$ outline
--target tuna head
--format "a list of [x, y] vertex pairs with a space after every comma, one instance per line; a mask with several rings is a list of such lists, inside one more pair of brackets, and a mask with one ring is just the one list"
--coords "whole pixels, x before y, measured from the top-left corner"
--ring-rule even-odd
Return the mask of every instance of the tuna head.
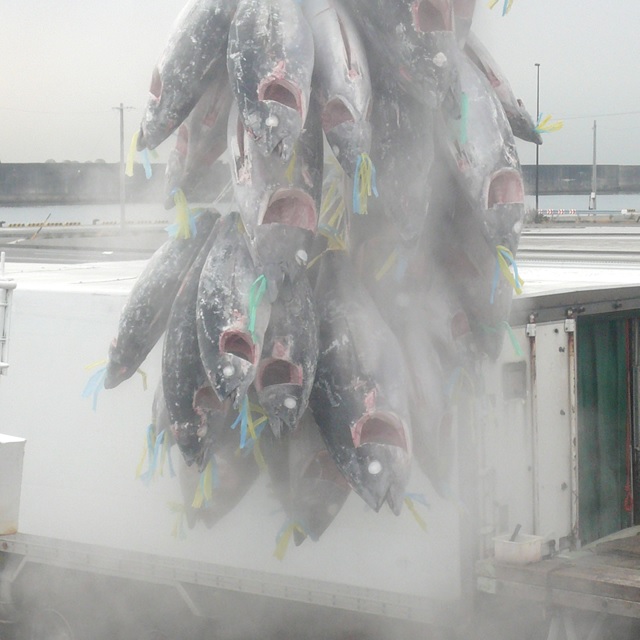
[[[295, 282], [305, 273], [314, 236], [312, 230], [278, 222], [264, 222], [256, 230], [256, 253], [260, 264], [267, 279], [270, 300], [274, 301], [283, 284], [285, 277]], [[293, 191], [288, 195], [283, 193], [276, 201], [279, 211], [283, 213], [283, 217], [298, 216], [304, 216], [315, 221], [315, 206], [307, 195], [300, 191]], [[266, 213], [270, 216], [275, 207], [269, 206]]]
[[256, 110], [247, 114], [246, 119], [247, 130], [255, 142], [258, 149], [266, 158], [275, 153], [282, 158], [283, 162], [289, 161], [298, 138], [302, 130], [302, 121], [301, 108], [292, 91], [275, 90], [271, 93], [266, 91], [265, 96], [274, 96], [270, 98], [263, 98], [257, 105]]
[[263, 357], [259, 364], [255, 384], [260, 403], [268, 416], [271, 429], [276, 437], [294, 430], [307, 407], [315, 374], [318, 352], [317, 325], [310, 286], [305, 275], [295, 281], [285, 278], [278, 300], [272, 305], [270, 324], [265, 335]]
[[132, 345], [125, 351], [118, 348], [118, 341], [115, 337], [109, 348], [108, 360], [104, 382], [105, 389], [112, 389], [131, 377], [135, 373], [138, 368], [141, 358], [135, 350]]
[[310, 399], [310, 405], [327, 447], [337, 465], [351, 486], [373, 509], [378, 510], [386, 500], [396, 514], [401, 507], [403, 494], [409, 472], [412, 446], [407, 401], [407, 384], [405, 378], [405, 365], [399, 344], [356, 276], [348, 256], [344, 252], [332, 251], [324, 255], [315, 290], [316, 306], [319, 322], [319, 354], [316, 375]]
[[349, 177], [354, 177], [359, 156], [363, 153], [368, 153], [371, 146], [372, 131], [369, 119], [357, 118], [352, 115], [352, 111], [342, 100], [334, 99], [325, 106], [322, 112], [322, 125], [328, 142], [336, 158]]
[[201, 359], [208, 377], [218, 396], [222, 401], [234, 393], [236, 406], [242, 400], [253, 380], [261, 352], [264, 335], [268, 325], [271, 307], [265, 295], [266, 279], [257, 267], [238, 213], [231, 213], [221, 220], [220, 228], [200, 276], [196, 314], [198, 341]]
[[220, 397], [227, 398], [235, 392], [237, 401], [247, 393], [256, 373], [256, 368], [254, 364], [255, 356], [255, 348], [249, 335], [238, 332], [228, 331], [221, 336], [220, 353], [215, 369], [209, 374], [213, 376], [215, 389]]
[[236, 0], [190, 0], [176, 20], [171, 35], [157, 64], [153, 71], [146, 108], [143, 117], [137, 143], [138, 151], [146, 148], [153, 149], [166, 139], [187, 117], [198, 101], [215, 75], [216, 62], [224, 61], [227, 36], [232, 15], [235, 9]]
[[306, 118], [309, 102], [314, 55], [312, 34], [298, 3], [294, 0], [240, 0], [230, 28], [227, 58], [229, 76], [244, 126], [263, 155], [269, 156], [275, 151], [285, 162], [289, 160]]
[[513, 171], [514, 176], [508, 175], [510, 185], [513, 178], [514, 189], [518, 192], [512, 196], [507, 196], [505, 201], [490, 202], [490, 206], [480, 216], [483, 227], [483, 233], [489, 243], [506, 247], [515, 255], [523, 225], [524, 213], [523, 196], [518, 194], [523, 194], [522, 179], [520, 173]]
[[369, 152], [371, 141], [371, 127], [369, 123], [371, 104], [371, 84], [365, 48], [354, 21], [340, 3], [334, 0], [306, 0], [302, 7], [313, 32], [315, 49], [314, 76], [314, 96], [320, 106], [322, 126], [332, 150], [343, 169], [350, 177], [354, 176], [358, 155]]
[[[323, 156], [322, 149], [322, 131], [318, 123], [312, 120], [310, 112], [307, 126], [297, 142], [295, 156], [287, 167], [264, 156], [258, 151], [257, 144], [246, 130], [235, 106], [230, 111], [227, 135], [231, 159], [231, 171], [235, 198], [244, 224], [251, 241], [258, 244], [272, 246], [259, 258], [266, 262], [267, 253], [275, 256], [281, 249], [295, 248], [308, 250], [311, 237], [316, 228], [321, 195]], [[273, 230], [276, 226], [281, 227], [281, 231]], [[269, 236], [261, 240], [258, 235]], [[259, 230], [261, 225], [270, 228]]]
[[378, 512], [386, 501], [393, 513], [399, 515], [401, 511], [405, 493], [405, 488], [409, 477], [410, 459], [405, 449], [401, 447], [370, 442], [353, 449], [343, 449], [335, 458], [350, 484], [369, 506]]
[[229, 400], [221, 402], [209, 384], [203, 386], [194, 394], [193, 403], [194, 414], [188, 420], [171, 424], [171, 431], [183, 457], [189, 467], [194, 463], [201, 472], [211, 456], [212, 452], [219, 448], [220, 444], [224, 439], [224, 433], [228, 430], [231, 405]]
[[458, 44], [452, 30], [449, 0], [401, 0], [391, 3], [381, 0], [351, 0], [355, 16], [366, 42], [370, 66], [380, 70], [377, 76], [386, 76], [401, 84], [403, 89], [430, 107], [436, 108], [440, 106], [447, 95], [451, 93], [459, 94], [458, 79], [455, 60]]

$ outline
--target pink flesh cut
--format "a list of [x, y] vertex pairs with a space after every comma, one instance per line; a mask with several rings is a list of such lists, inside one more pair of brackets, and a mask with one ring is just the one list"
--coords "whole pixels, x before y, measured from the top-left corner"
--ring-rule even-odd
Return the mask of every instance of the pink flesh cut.
[[327, 103], [322, 112], [321, 119], [323, 131], [326, 133], [328, 132], [337, 126], [346, 122], [355, 122], [351, 112], [341, 99], [337, 98]]
[[178, 128], [176, 144], [176, 149], [179, 155], [183, 157], [187, 155], [188, 150], [189, 136], [189, 132], [187, 126], [183, 124]]
[[258, 99], [262, 101], [274, 101], [295, 110], [303, 117], [301, 99], [301, 92], [292, 84], [282, 79], [273, 78], [265, 82], [261, 83], [258, 89]]
[[414, 28], [421, 33], [426, 33], [434, 31], [450, 31], [451, 27], [448, 15], [439, 8], [436, 7], [434, 3], [429, 0], [417, 0], [412, 7], [413, 20]]
[[374, 443], [395, 446], [407, 450], [407, 445], [402, 426], [389, 415], [375, 414], [368, 414], [361, 418], [355, 426], [353, 434], [353, 442], [356, 447], [366, 443]]
[[225, 353], [232, 354], [253, 364], [255, 359], [255, 346], [249, 336], [243, 332], [235, 331], [225, 331], [220, 338], [220, 349], [221, 353]]
[[454, 11], [459, 17], [471, 19], [473, 15], [476, 2], [476, 0], [453, 0]]
[[149, 90], [150, 94], [154, 96], [157, 100], [160, 98], [162, 91], [163, 85], [161, 77], [157, 67], [153, 71], [151, 83]]
[[202, 387], [195, 392], [193, 402], [194, 409], [201, 411], [221, 411], [223, 408], [223, 402], [220, 401], [212, 387], [207, 385]]
[[263, 218], [262, 224], [271, 224], [275, 223], [288, 225], [314, 231], [317, 223], [315, 206], [310, 196], [302, 191], [295, 189], [279, 190], [271, 199]]
[[344, 47], [345, 55], [347, 62], [347, 68], [351, 70], [353, 66], [351, 55], [351, 49], [348, 36], [343, 22], [338, 15], [337, 18]]
[[523, 203], [524, 199], [524, 191], [522, 179], [518, 173], [510, 170], [499, 172], [492, 177], [488, 193], [488, 208], [491, 208], [497, 204], [510, 204], [514, 203], [519, 204]]
[[302, 373], [300, 368], [287, 360], [277, 359], [269, 359], [261, 367], [255, 383], [258, 391], [270, 386], [284, 384], [291, 384], [302, 385]]

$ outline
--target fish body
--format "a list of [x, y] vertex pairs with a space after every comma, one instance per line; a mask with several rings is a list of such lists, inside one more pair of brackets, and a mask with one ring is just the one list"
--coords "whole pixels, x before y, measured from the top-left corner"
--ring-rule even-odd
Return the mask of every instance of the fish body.
[[294, 0], [240, 0], [230, 28], [227, 55], [228, 72], [243, 124], [263, 155], [270, 156], [275, 150], [284, 162], [288, 162], [306, 119], [309, 105], [314, 56], [312, 33], [304, 18], [299, 4]]
[[463, 46], [470, 31], [476, 4], [476, 0], [452, 0], [454, 32], [461, 46]]
[[175, 147], [170, 156], [165, 177], [165, 199], [167, 208], [173, 207], [173, 195], [177, 189], [181, 189], [189, 200], [211, 200], [214, 196], [215, 182], [212, 177], [212, 166], [227, 148], [227, 120], [232, 101], [225, 60], [217, 62], [212, 72], [213, 76], [204, 93], [186, 120], [179, 128]]
[[232, 181], [236, 203], [260, 263], [269, 281], [270, 299], [273, 300], [285, 274], [294, 280], [305, 270], [318, 220], [322, 191], [323, 161], [323, 144], [322, 131], [314, 104], [311, 109], [304, 129], [294, 147], [294, 154], [288, 166], [264, 157], [259, 151], [257, 145], [243, 127], [236, 108], [232, 108], [229, 119], [228, 137], [231, 160]]
[[432, 108], [440, 107], [447, 95], [453, 93], [457, 96], [459, 91], [455, 56], [458, 46], [452, 27], [452, 18], [449, 0], [401, 0], [391, 3], [384, 0], [350, 0], [349, 5], [354, 20], [358, 24], [366, 44], [370, 67], [396, 80], [405, 91]]
[[399, 234], [401, 243], [406, 247], [415, 248], [422, 234], [426, 218], [431, 187], [429, 176], [434, 159], [434, 137], [435, 117], [433, 111], [418, 100], [387, 83], [379, 86], [376, 92], [372, 116], [372, 122], [374, 131], [371, 156], [377, 171], [377, 184], [385, 214], [394, 224]]
[[466, 118], [460, 124], [460, 130], [449, 135], [444, 149], [459, 187], [459, 191], [480, 223], [481, 231], [487, 241], [494, 246], [506, 244], [511, 251], [515, 250], [521, 229], [524, 212], [524, 185], [517, 150], [511, 129], [500, 103], [483, 74], [464, 56], [460, 56], [461, 82], [468, 106]]
[[239, 406], [255, 376], [270, 313], [270, 304], [264, 294], [264, 276], [259, 272], [239, 215], [234, 212], [224, 217], [220, 222], [216, 238], [201, 273], [198, 291], [197, 312], [197, 334], [201, 357], [207, 375], [221, 402], [233, 394], [235, 406]]
[[532, 142], [539, 145], [543, 143], [541, 135], [535, 129], [535, 123], [521, 100], [515, 96], [508, 80], [490, 53], [481, 41], [473, 32], [469, 32], [467, 36], [464, 51], [468, 57], [485, 76], [499, 100], [504, 110], [514, 136], [526, 141]]
[[[233, 431], [228, 430], [227, 437], [205, 464], [211, 463], [211, 469], [199, 470], [195, 465], [189, 466], [183, 462], [178, 467], [178, 474], [185, 507], [185, 513], [189, 527], [193, 528], [200, 520], [207, 528], [211, 528], [237, 505], [252, 486], [259, 475], [260, 470], [253, 455], [249, 453], [238, 454], [238, 443]], [[201, 495], [201, 502], [195, 497], [210, 491], [210, 496]], [[210, 485], [203, 491], [205, 482]]]
[[314, 94], [319, 103], [322, 126], [328, 142], [336, 158], [348, 175], [353, 177], [360, 154], [369, 152], [371, 141], [371, 124], [369, 120], [371, 109], [372, 91], [366, 52], [354, 22], [341, 4], [336, 0], [309, 0], [302, 3], [303, 11], [313, 32], [315, 59], [313, 82]]
[[409, 402], [414, 443], [413, 455], [418, 464], [440, 495], [446, 496], [453, 482], [452, 473], [455, 457], [454, 404], [461, 393], [468, 395], [474, 391], [468, 387], [469, 376], [464, 370], [471, 358], [471, 332], [466, 314], [454, 294], [454, 290], [439, 273], [430, 284], [414, 291], [410, 313], [406, 314], [401, 340], [409, 375]]
[[490, 209], [482, 209], [482, 203], [470, 204], [449, 164], [444, 159], [433, 166], [437, 170], [433, 178], [434, 191], [431, 199], [426, 234], [426, 248], [445, 277], [449, 287], [461, 304], [473, 333], [476, 351], [483, 352], [495, 359], [500, 352], [506, 322], [508, 318], [514, 289], [499, 268], [498, 247], [502, 245], [515, 255], [524, 208], [522, 203], [495, 206]]
[[196, 235], [188, 239], [170, 238], [151, 257], [132, 289], [120, 317], [117, 335], [110, 347], [104, 386], [108, 389], [113, 388], [133, 375], [155, 345], [164, 331], [174, 299], [193, 261], [213, 228], [218, 216], [213, 212], [204, 211], [196, 219]]
[[179, 127], [200, 99], [215, 74], [215, 63], [225, 57], [229, 26], [238, 0], [191, 0], [184, 8], [177, 19], [164, 50], [153, 72], [148, 100], [142, 120], [137, 143], [138, 149], [154, 149]]
[[337, 465], [353, 489], [377, 512], [386, 500], [395, 514], [400, 513], [411, 460], [411, 437], [404, 377], [404, 362], [397, 340], [380, 315], [370, 297], [355, 276], [347, 254], [341, 251], [330, 251], [323, 256], [315, 291], [316, 309], [319, 326], [319, 358], [310, 404], [328, 449]]
[[[313, 541], [317, 541], [333, 521], [346, 501], [352, 489], [336, 465], [327, 449], [311, 412], [307, 411], [303, 415], [295, 432], [290, 435], [289, 450], [289, 464], [291, 488], [291, 511], [294, 515], [293, 519], [300, 523], [302, 529]], [[294, 530], [294, 539], [298, 546], [304, 538], [298, 530]]]
[[196, 309], [200, 275], [216, 236], [215, 226], [191, 267], [174, 301], [167, 324], [162, 357], [162, 380], [164, 395], [173, 436], [188, 466], [195, 462], [201, 471], [220, 441], [220, 432], [229, 426], [227, 419], [230, 408], [230, 401], [220, 402], [211, 388], [201, 361], [197, 336]]
[[268, 415], [270, 427], [275, 435], [279, 436], [294, 430], [307, 407], [315, 375], [318, 353], [318, 332], [312, 293], [306, 274], [293, 281], [285, 277], [277, 299], [272, 305], [270, 320], [264, 340], [264, 344], [255, 382], [259, 403]]
[[331, 457], [310, 411], [306, 411], [302, 416], [295, 431], [276, 437], [271, 431], [263, 432], [260, 438], [261, 450], [264, 456], [274, 494], [283, 507], [289, 523], [295, 525], [293, 531], [295, 544], [299, 545], [308, 537], [316, 542], [334, 519], [342, 507], [351, 490], [348, 484]]

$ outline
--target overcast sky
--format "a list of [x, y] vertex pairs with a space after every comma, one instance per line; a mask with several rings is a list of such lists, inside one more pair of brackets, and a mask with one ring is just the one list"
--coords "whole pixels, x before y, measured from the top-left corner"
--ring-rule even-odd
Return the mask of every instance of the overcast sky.
[[[119, 158], [119, 118], [116, 108], [121, 102], [132, 109], [125, 114], [125, 138], [127, 146], [139, 122], [153, 68], [184, 0], [105, 0], [96, 3], [85, 0], [0, 0], [0, 162], [41, 162], [46, 160], [115, 161]], [[509, 14], [501, 17], [502, 0], [490, 11], [487, 0], [478, 0], [473, 27], [507, 75], [515, 92], [535, 116], [536, 104], [536, 62], [540, 63], [540, 110], [566, 122], [563, 131], [546, 134], [540, 153], [540, 163], [592, 163], [593, 119], [597, 120], [598, 163], [640, 164], [640, 0], [515, 0]], [[535, 162], [535, 146], [523, 142], [519, 147], [523, 164]], [[161, 148], [162, 156], [174, 144], [168, 140]]]

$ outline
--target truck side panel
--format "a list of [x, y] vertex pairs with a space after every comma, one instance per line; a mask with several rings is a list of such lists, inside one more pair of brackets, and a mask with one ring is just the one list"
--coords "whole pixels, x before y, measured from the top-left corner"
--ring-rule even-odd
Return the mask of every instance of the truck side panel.
[[[143, 365], [148, 389], [144, 391], [142, 376], [136, 375], [115, 389], [98, 393], [95, 410], [92, 397], [82, 398], [82, 391], [93, 370], [85, 367], [104, 358], [117, 328], [119, 313], [141, 264], [124, 263], [120, 265], [67, 267], [47, 272], [15, 274], [18, 281], [12, 323], [12, 368], [0, 386], [3, 430], [26, 439], [20, 527], [22, 533], [49, 539], [88, 544], [129, 553], [155, 554], [166, 558], [259, 571], [279, 578], [288, 576], [326, 581], [339, 591], [350, 588], [364, 592], [377, 589], [443, 604], [456, 603], [461, 591], [459, 510], [454, 501], [439, 499], [424, 476], [414, 469], [409, 491], [424, 495], [430, 507], [414, 504], [427, 526], [426, 533], [406, 507], [398, 518], [385, 508], [374, 514], [354, 493], [319, 542], [306, 541], [299, 547], [290, 546], [282, 562], [274, 556], [276, 538], [286, 519], [264, 473], [238, 506], [209, 531], [201, 522], [190, 530], [180, 522], [180, 506], [192, 497], [182, 495], [177, 481], [165, 467], [164, 474], [146, 486], [136, 475], [151, 414], [152, 393], [159, 378], [160, 345]], [[182, 464], [176, 447], [170, 452], [175, 466]]]

